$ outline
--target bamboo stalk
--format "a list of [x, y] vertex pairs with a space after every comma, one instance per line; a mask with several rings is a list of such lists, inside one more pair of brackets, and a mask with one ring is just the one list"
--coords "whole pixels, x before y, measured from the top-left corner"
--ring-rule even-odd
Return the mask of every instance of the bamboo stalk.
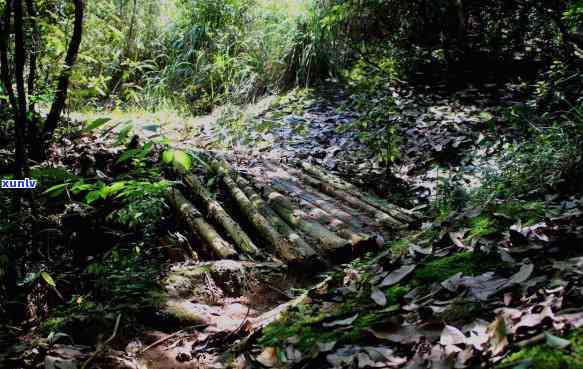
[[199, 180], [193, 175], [189, 175], [185, 177], [185, 182], [204, 204], [208, 216], [223, 227], [232, 240], [236, 245], [238, 247], [248, 255], [255, 255], [259, 254], [259, 250], [250, 238], [225, 210], [218, 201], [215, 200]]
[[289, 239], [280, 234], [273, 225], [271, 221], [262, 214], [254, 205], [246, 194], [239, 188], [226, 166], [214, 161], [213, 165], [215, 169], [221, 175], [221, 179], [240, 210], [261, 236], [273, 246], [277, 253], [286, 263], [295, 262], [305, 259], [303, 254], [307, 253], [313, 255], [315, 254], [312, 249], [308, 246], [308, 250], [300, 253], [296, 252]]
[[307, 184], [329, 195], [344, 201], [354, 208], [364, 211], [372, 215], [379, 224], [384, 226], [400, 228], [404, 226], [404, 222], [398, 220], [381, 210], [363, 201], [357, 197], [324, 181], [318, 179], [300, 170], [288, 167], [286, 170]]
[[408, 210], [386, 202], [379, 198], [367, 193], [363, 192], [353, 185], [332, 174], [323, 171], [315, 166], [303, 161], [297, 162], [297, 164], [307, 172], [321, 180], [326, 182], [339, 189], [347, 192], [368, 204], [388, 214], [397, 219], [407, 223], [414, 222], [416, 217], [415, 213]]
[[350, 246], [350, 242], [329, 230], [319, 223], [307, 220], [308, 216], [302, 211], [294, 206], [284, 195], [270, 188], [266, 187], [267, 193], [268, 203], [282, 219], [292, 226], [299, 229], [319, 241], [325, 251], [331, 251], [348, 246]]
[[192, 203], [188, 201], [180, 191], [176, 190], [172, 190], [167, 193], [166, 197], [174, 208], [177, 210], [181, 217], [186, 223], [190, 227], [190, 231], [198, 235], [212, 251], [216, 255], [221, 258], [232, 258], [237, 256], [237, 253], [233, 247], [219, 235], [213, 227], [205, 221], [203, 215], [194, 207]]
[[268, 205], [247, 180], [240, 176], [236, 176], [235, 180], [238, 185], [247, 196], [254, 207], [264, 215], [272, 224], [277, 231], [286, 237], [286, 239], [294, 245], [288, 249], [280, 249], [280, 256], [291, 261], [292, 260], [300, 260], [313, 257], [317, 254], [316, 253], [313, 248], [309, 245], [299, 233], [291, 227], [275, 212]]

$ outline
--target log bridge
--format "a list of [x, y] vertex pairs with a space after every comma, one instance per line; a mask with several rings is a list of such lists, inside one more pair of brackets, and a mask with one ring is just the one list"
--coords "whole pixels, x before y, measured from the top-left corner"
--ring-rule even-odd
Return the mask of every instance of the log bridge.
[[398, 230], [408, 227], [419, 219], [418, 215], [411, 211], [395, 205], [363, 190], [315, 165], [300, 161], [284, 164], [264, 159], [248, 167], [235, 169], [226, 159], [213, 157], [208, 159], [209, 167], [218, 179], [225, 195], [222, 202], [206, 188], [201, 176], [190, 173], [183, 175], [184, 186], [180, 189], [174, 188], [167, 193], [167, 199], [191, 234], [199, 240], [202, 247], [199, 251], [218, 259], [263, 260], [274, 260], [290, 265], [324, 263], [340, 258], [346, 260], [374, 247], [379, 247]]

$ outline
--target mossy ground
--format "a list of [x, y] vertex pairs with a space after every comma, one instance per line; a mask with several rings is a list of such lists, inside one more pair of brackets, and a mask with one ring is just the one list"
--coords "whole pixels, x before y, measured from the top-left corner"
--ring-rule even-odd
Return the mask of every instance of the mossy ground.
[[493, 271], [508, 266], [495, 255], [479, 252], [466, 251], [468, 252], [460, 252], [450, 256], [440, 258], [424, 263], [416, 269], [413, 275], [414, 282], [418, 284], [436, 282], [440, 282], [458, 273], [471, 276], [480, 274], [489, 271]]
[[511, 355], [502, 362], [502, 367], [517, 367], [512, 364], [525, 364], [524, 368], [537, 369], [583, 369], [583, 330], [577, 330], [567, 337], [571, 343], [566, 349], [560, 349], [545, 345], [534, 346], [525, 348]]
[[[371, 307], [369, 298], [367, 303], [356, 297], [348, 301], [323, 309], [318, 305], [300, 305], [287, 312], [282, 319], [267, 326], [264, 330], [262, 336], [259, 340], [259, 344], [264, 347], [281, 347], [287, 343], [293, 342], [295, 347], [303, 353], [309, 353], [316, 347], [317, 343], [323, 343], [335, 341], [339, 343], [354, 343], [362, 340], [364, 331], [392, 315], [396, 309], [398, 302], [411, 288], [400, 286], [393, 286], [385, 291], [387, 302], [385, 309], [379, 306]], [[358, 316], [351, 324], [332, 327], [325, 327], [324, 323], [348, 318], [358, 313]]]

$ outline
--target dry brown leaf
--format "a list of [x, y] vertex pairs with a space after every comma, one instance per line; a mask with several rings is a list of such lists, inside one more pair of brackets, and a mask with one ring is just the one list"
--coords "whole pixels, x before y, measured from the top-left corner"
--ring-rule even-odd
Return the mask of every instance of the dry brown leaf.
[[267, 367], [273, 367], [277, 365], [278, 361], [276, 350], [274, 347], [266, 347], [256, 358], [256, 360], [264, 366]]
[[446, 325], [443, 330], [441, 334], [440, 340], [440, 344], [447, 346], [451, 346], [461, 344], [466, 344], [466, 337], [460, 330], [453, 326]]

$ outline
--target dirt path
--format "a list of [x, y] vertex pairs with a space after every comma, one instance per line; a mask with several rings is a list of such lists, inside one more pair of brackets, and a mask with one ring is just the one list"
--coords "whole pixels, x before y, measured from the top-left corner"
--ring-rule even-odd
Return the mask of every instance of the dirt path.
[[[248, 109], [234, 120], [224, 119], [223, 113], [179, 124], [174, 120], [152, 122], [152, 117], [135, 119], [134, 132], [145, 139], [165, 136], [179, 149], [203, 148], [219, 149], [210, 157], [204, 156], [213, 173], [194, 173], [169, 198], [199, 260], [172, 265], [163, 281], [165, 301], [159, 312], [168, 324], [167, 329], [150, 331], [128, 343], [125, 353], [117, 353], [112, 356], [129, 355], [126, 367], [155, 369], [223, 367], [236, 361], [232, 354], [244, 351], [247, 340], [289, 307], [304, 301], [309, 290], [318, 284], [321, 272], [339, 263], [348, 261], [397, 237], [401, 230], [415, 225], [419, 218], [415, 213], [356, 186], [385, 181], [386, 176], [374, 155], [359, 139], [357, 132], [340, 129], [359, 118], [359, 113], [342, 111], [341, 107], [350, 97], [343, 93], [289, 99], [277, 103], [267, 100]], [[447, 101], [434, 94], [407, 96], [399, 103], [400, 133], [404, 138], [402, 150], [404, 154], [398, 173], [414, 186], [414, 194], [421, 199], [435, 190], [434, 165], [439, 165], [440, 157], [464, 158], [476, 150], [483, 139], [482, 128], [476, 126], [495, 118], [493, 109], [495, 98], [484, 96], [478, 106], [474, 105], [481, 92], [470, 89]], [[214, 175], [220, 181], [218, 194], [207, 194], [201, 185]], [[57, 363], [64, 355], [57, 350], [48, 356]], [[476, 158], [474, 153], [465, 159], [464, 165]], [[123, 122], [125, 118], [117, 117], [113, 123]]]

